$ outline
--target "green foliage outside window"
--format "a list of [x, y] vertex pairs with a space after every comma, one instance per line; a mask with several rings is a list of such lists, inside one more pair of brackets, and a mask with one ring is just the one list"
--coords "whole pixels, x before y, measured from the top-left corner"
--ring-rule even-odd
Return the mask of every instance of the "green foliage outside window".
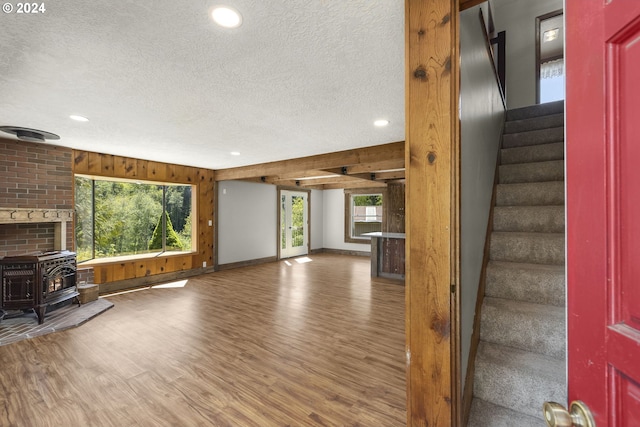
[[[172, 225], [171, 220], [165, 211], [166, 225], [166, 246], [167, 250], [177, 250], [181, 251], [184, 250], [183, 244], [179, 236], [174, 229]], [[161, 216], [155, 228], [150, 242], [148, 246], [150, 250], [157, 249], [162, 249], [163, 225], [162, 217]]]
[[353, 195], [353, 206], [382, 206], [382, 194], [369, 194], [365, 195]]
[[[181, 251], [191, 249], [191, 185], [181, 186], [118, 181], [95, 180], [77, 175], [75, 179], [76, 239], [76, 250], [79, 261], [101, 258], [156, 252], [162, 248], [162, 241], [159, 246], [154, 240], [154, 233], [158, 225], [162, 226], [162, 212], [167, 216], [167, 239], [166, 250]], [[165, 205], [163, 209], [163, 191], [165, 195]], [[159, 234], [162, 238], [162, 227]]]

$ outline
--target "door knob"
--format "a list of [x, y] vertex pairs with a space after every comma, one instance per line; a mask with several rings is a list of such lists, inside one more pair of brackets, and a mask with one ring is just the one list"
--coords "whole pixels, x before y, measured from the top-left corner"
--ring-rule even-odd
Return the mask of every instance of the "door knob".
[[551, 427], [596, 427], [593, 417], [590, 410], [583, 402], [578, 400], [571, 403], [569, 412], [565, 407], [558, 403], [554, 402], [545, 402], [543, 405], [544, 416], [548, 426]]

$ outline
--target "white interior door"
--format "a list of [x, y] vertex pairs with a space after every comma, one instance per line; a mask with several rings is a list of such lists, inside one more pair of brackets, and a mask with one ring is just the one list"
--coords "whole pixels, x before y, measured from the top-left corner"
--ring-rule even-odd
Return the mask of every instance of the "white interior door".
[[308, 192], [301, 192], [282, 190], [280, 194], [280, 203], [281, 207], [280, 218], [280, 257], [285, 258], [304, 255], [308, 254]]

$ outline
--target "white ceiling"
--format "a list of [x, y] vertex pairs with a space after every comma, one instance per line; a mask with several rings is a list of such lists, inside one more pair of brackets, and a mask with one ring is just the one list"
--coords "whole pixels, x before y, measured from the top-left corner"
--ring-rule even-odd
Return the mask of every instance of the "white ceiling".
[[[204, 0], [131, 0], [103, 1], [54, 0], [45, 2], [46, 12], [38, 14], [3, 13], [0, 29], [1, 60], [0, 65], [0, 124], [36, 128], [61, 135], [57, 145], [111, 154], [216, 169], [280, 160], [404, 140], [404, 2], [395, 0]], [[233, 30], [217, 27], [210, 18], [209, 10], [220, 2], [233, 7], [243, 13], [243, 26]], [[383, 117], [391, 121], [387, 128], [375, 128], [372, 121]], [[84, 115], [91, 120], [84, 124], [68, 119], [70, 114]], [[241, 156], [231, 156], [230, 151], [239, 151]]]

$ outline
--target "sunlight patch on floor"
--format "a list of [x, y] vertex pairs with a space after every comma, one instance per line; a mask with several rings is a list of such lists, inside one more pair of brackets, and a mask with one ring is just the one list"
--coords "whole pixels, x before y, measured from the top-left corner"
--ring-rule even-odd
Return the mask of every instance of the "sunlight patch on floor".
[[151, 287], [155, 289], [162, 288], [180, 288], [185, 287], [188, 282], [188, 280], [181, 280], [183, 281], [178, 281], [153, 286]]
[[[299, 264], [303, 264], [308, 263], [313, 261], [312, 259], [306, 256], [302, 257], [299, 257], [292, 260]], [[293, 266], [293, 263], [288, 260], [283, 260], [284, 264], [290, 267], [291, 266]]]

